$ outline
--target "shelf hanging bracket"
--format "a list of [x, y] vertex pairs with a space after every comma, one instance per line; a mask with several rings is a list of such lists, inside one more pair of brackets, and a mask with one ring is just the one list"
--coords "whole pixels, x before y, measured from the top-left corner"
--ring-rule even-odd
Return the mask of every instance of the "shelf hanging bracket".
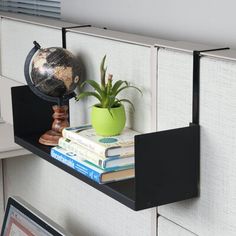
[[193, 88], [192, 111], [192, 124], [196, 124], [199, 125], [199, 114], [200, 106], [199, 108], [200, 102], [200, 61], [201, 53], [205, 52], [218, 51], [222, 50], [226, 50], [231, 49], [228, 47], [223, 47], [225, 48], [220, 48], [204, 50], [199, 50], [201, 51], [194, 50], [193, 53]]
[[92, 26], [88, 24], [85, 25], [73, 26], [67, 27], [63, 27], [61, 28], [62, 32], [62, 46], [65, 50], [66, 48], [67, 45], [66, 44], [66, 35], [67, 29], [79, 28], [90, 27]]

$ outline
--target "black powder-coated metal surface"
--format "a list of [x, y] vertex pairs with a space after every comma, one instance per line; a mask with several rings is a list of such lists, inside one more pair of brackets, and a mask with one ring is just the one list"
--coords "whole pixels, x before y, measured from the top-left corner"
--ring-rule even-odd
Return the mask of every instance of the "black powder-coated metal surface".
[[68, 173], [116, 200], [134, 210], [140, 210], [187, 199], [198, 196], [199, 178], [200, 134], [200, 129], [199, 125], [193, 124], [188, 127], [138, 135], [135, 138], [135, 178], [106, 184], [99, 184], [90, 179], [73, 169], [50, 156], [50, 148], [39, 143], [38, 142], [40, 135], [50, 128], [52, 119], [51, 118], [53, 112], [51, 106], [54, 105], [39, 98], [26, 86], [12, 87], [12, 97], [14, 128], [15, 142], [40, 157]]
[[135, 184], [136, 194], [136, 208], [139, 209], [148, 208], [183, 200], [198, 196], [199, 169], [200, 131], [200, 127], [197, 125], [192, 125], [187, 127], [139, 135], [135, 137], [135, 156], [136, 160], [135, 165], [136, 186]]
[[15, 142], [20, 145], [27, 149], [39, 157], [40, 157], [70, 174], [102, 192], [115, 199], [127, 206], [133, 209], [135, 208], [134, 201], [134, 179], [132, 179], [106, 184], [99, 184], [81, 174], [72, 168], [51, 157], [50, 154], [50, 147], [38, 143], [38, 139], [40, 135], [34, 135], [36, 136], [20, 137], [15, 136]]

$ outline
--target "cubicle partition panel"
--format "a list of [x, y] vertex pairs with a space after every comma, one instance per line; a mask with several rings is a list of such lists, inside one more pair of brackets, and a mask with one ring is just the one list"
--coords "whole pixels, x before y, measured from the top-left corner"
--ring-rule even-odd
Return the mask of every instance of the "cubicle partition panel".
[[[228, 56], [222, 52], [198, 54], [198, 82], [195, 86], [196, 65], [193, 60], [194, 51], [208, 50], [213, 47], [177, 42], [173, 42], [90, 27], [68, 29], [66, 33], [66, 47], [80, 58], [83, 79], [99, 80], [99, 66], [102, 58], [106, 53], [108, 72], [114, 75], [114, 79], [126, 80], [142, 89], [143, 96], [133, 93], [123, 94], [133, 101], [136, 109], [134, 113], [127, 105], [127, 125], [141, 132], [135, 139], [135, 179], [100, 185], [50, 157], [50, 149], [38, 143], [38, 138], [42, 131], [48, 129], [52, 112], [50, 103], [45, 102], [34, 96], [27, 86], [16, 86], [12, 90], [15, 136], [16, 142], [37, 155], [7, 161], [5, 168], [6, 195], [18, 194], [37, 207], [74, 234], [91, 235], [156, 235], [156, 209], [151, 207], [174, 203], [158, 208], [160, 214], [193, 232], [200, 235], [216, 235], [225, 232], [229, 235], [233, 235], [230, 227], [235, 214], [227, 209], [235, 204], [232, 197], [222, 204], [222, 200], [229, 188], [224, 188], [226, 178], [232, 179], [229, 184], [233, 184], [234, 154], [234, 118], [235, 64], [231, 49]], [[62, 46], [62, 27], [48, 24], [41, 25], [37, 22], [23, 21], [6, 17], [2, 21], [2, 69], [3, 76], [24, 83], [23, 72], [23, 62], [27, 53], [32, 47], [33, 40], [37, 40], [43, 47]], [[90, 105], [94, 102], [90, 100], [77, 103], [72, 99], [70, 103], [70, 119], [73, 126], [90, 121]], [[219, 213], [209, 224], [202, 225], [202, 217], [207, 220], [217, 213], [217, 208], [224, 212], [230, 212], [226, 221], [222, 222]], [[17, 38], [22, 40], [21, 47], [13, 42]], [[151, 209], [137, 212], [130, 211], [124, 205], [134, 210]], [[166, 236], [163, 227], [160, 231], [160, 236]], [[50, 210], [49, 202], [54, 206], [55, 212]], [[169, 221], [159, 221], [167, 226]], [[222, 223], [222, 230], [218, 226], [218, 222]], [[172, 226], [171, 231], [177, 231]], [[37, 157], [42, 157], [46, 162]], [[199, 161], [201, 155], [201, 166]]]
[[[37, 40], [43, 47], [62, 46], [62, 34], [61, 27], [55, 27], [49, 24], [43, 25], [37, 22], [23, 21], [12, 18], [4, 17], [3, 21], [5, 34], [2, 44], [4, 51], [1, 56], [5, 57], [3, 77], [8, 81], [18, 80], [20, 86], [13, 89], [13, 100], [14, 120], [18, 116], [15, 126], [15, 141], [37, 155], [26, 156], [21, 158], [15, 158], [7, 161], [5, 167], [5, 183], [6, 187], [5, 196], [14, 195], [19, 195], [67, 229], [76, 235], [80, 234], [85, 235], [89, 233], [100, 235], [117, 235], [121, 234], [128, 235], [153, 235], [156, 231], [156, 208], [138, 213], [130, 211], [119, 203], [119, 199], [135, 208], [133, 187], [135, 183], [133, 179], [121, 184], [119, 182], [106, 185], [99, 185], [74, 171], [70, 168], [49, 157], [49, 148], [41, 146], [37, 143], [37, 135], [48, 128], [52, 114], [51, 105], [39, 100], [28, 88], [24, 86], [23, 67], [25, 57], [33, 45], [32, 41]], [[134, 103], [136, 108], [135, 114], [127, 105], [128, 125], [143, 132], [156, 131], [152, 122], [156, 123], [156, 118], [151, 107], [155, 108], [156, 100], [151, 98], [152, 94], [149, 89], [156, 89], [151, 84], [156, 82], [156, 75], [151, 66], [152, 56], [156, 57], [156, 51], [153, 45], [156, 39], [152, 39], [125, 34], [122, 39], [110, 38], [106, 36], [110, 31], [98, 29], [104, 35], [93, 36], [95, 28], [88, 34], [80, 31], [86, 31], [86, 27], [76, 32], [67, 29], [67, 48], [80, 58], [86, 69], [83, 73], [84, 77], [99, 80], [99, 68], [102, 57], [107, 53], [107, 61], [108, 71], [114, 75], [114, 80], [120, 79], [129, 81], [143, 90], [144, 97], [131, 91], [130, 98]], [[72, 99], [70, 103], [70, 119], [72, 125], [77, 125], [81, 122], [89, 122], [89, 107], [92, 101], [77, 103]], [[19, 38], [22, 43], [20, 47], [12, 42], [12, 38]], [[10, 55], [16, 53], [15, 57], [11, 57], [16, 69], [10, 66]], [[106, 215], [107, 220], [101, 222], [101, 215]], [[37, 156], [42, 157], [53, 164], [52, 166]], [[123, 220], [123, 215], [127, 215], [127, 221]], [[142, 83], [135, 83], [135, 77]], [[118, 201], [111, 200], [106, 195], [110, 196]], [[113, 226], [114, 220], [119, 229]], [[32, 98], [26, 100], [26, 95]], [[101, 194], [97, 189], [106, 194]], [[94, 52], [100, 48], [100, 52]], [[141, 225], [138, 229], [135, 225]], [[50, 210], [53, 205], [54, 211]], [[93, 40], [97, 44], [92, 44]], [[15, 28], [22, 30], [13, 30]]]
[[[222, 50], [224, 51], [206, 52], [201, 54], [200, 63], [200, 117], [199, 122], [201, 127], [200, 170], [200, 198], [190, 200], [159, 207], [158, 210], [159, 214], [194, 233], [194, 235], [225, 235], [234, 236], [236, 229], [234, 222], [236, 217], [235, 208], [235, 188], [235, 131], [236, 101], [235, 97], [236, 85], [236, 55], [235, 50]], [[169, 126], [174, 127], [178, 127], [187, 123], [191, 113], [189, 99], [182, 99], [192, 86], [184, 75], [191, 73], [192, 69], [189, 64], [187, 68], [188, 59], [189, 55], [185, 53], [161, 49], [158, 55], [158, 84], [159, 88], [158, 93], [160, 98], [157, 105], [158, 109], [158, 128], [162, 130]], [[174, 228], [171, 222], [160, 220], [160, 236], [167, 235], [175, 235], [178, 231]], [[171, 67], [169, 66], [180, 62], [183, 61], [183, 67]], [[176, 108], [175, 113], [170, 109], [166, 109], [167, 105], [167, 100], [169, 105]], [[169, 75], [174, 74], [178, 75], [174, 78]], [[163, 229], [168, 226], [170, 232]], [[165, 70], [168, 65], [169, 71]], [[183, 91], [183, 86], [187, 86]], [[181, 110], [185, 107], [185, 111]]]

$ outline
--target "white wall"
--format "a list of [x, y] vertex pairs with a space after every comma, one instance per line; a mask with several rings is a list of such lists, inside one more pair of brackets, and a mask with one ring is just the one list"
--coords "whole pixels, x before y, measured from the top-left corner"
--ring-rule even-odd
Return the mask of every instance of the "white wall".
[[181, 0], [177, 1], [171, 0], [128, 0], [112, 1], [102, 0], [98, 1], [92, 0], [62, 0], [62, 17], [67, 20], [78, 22], [90, 23], [96, 26], [105, 27], [112, 29], [159, 37], [167, 39], [188, 41], [230, 46], [236, 49], [236, 33], [235, 26], [236, 16], [235, 12], [236, 4], [235, 0], [206, 0]]

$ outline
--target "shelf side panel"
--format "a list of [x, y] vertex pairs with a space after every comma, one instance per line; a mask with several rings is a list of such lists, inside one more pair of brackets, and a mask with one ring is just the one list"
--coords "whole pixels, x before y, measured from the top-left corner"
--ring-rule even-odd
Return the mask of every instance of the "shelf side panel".
[[20, 86], [12, 88], [12, 99], [13, 113], [14, 135], [25, 136], [37, 133], [38, 134], [43, 133], [51, 128], [53, 111], [52, 108], [53, 103], [45, 101], [33, 94], [33, 93], [28, 86]]
[[198, 196], [199, 168], [200, 142], [200, 127], [197, 125], [192, 125], [187, 127], [158, 132], [147, 134], [139, 135], [135, 137], [135, 156], [136, 196], [136, 209], [138, 210], [152, 207], [187, 199]]

